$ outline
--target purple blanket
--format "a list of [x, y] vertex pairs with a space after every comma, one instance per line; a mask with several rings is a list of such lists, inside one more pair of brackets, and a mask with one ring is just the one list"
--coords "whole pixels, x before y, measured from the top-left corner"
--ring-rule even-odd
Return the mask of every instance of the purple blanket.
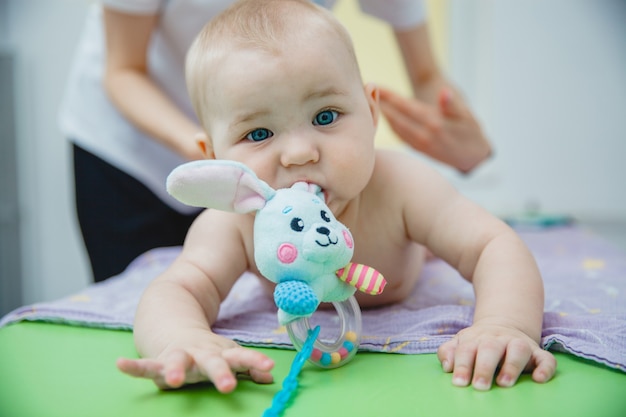
[[[542, 343], [545, 348], [567, 352], [626, 372], [626, 253], [587, 231], [576, 227], [519, 232], [536, 257], [545, 282], [546, 298]], [[474, 299], [471, 285], [462, 279], [456, 271], [440, 260], [427, 262], [422, 278], [409, 298], [400, 304], [363, 311], [363, 325], [362, 350], [411, 354], [435, 352], [438, 346], [461, 329], [471, 324]], [[38, 320], [94, 327], [131, 329], [136, 306], [141, 293], [148, 283], [169, 265], [179, 252], [181, 248], [161, 248], [147, 252], [136, 260], [120, 275], [101, 283], [92, 285], [80, 293], [59, 300], [22, 307], [5, 316], [0, 322], [0, 326], [23, 320]], [[292, 348], [285, 328], [278, 325], [273, 300], [264, 294], [256, 277], [247, 273], [239, 280], [222, 306], [214, 330], [245, 345]], [[331, 330], [337, 327], [337, 314], [331, 310], [316, 312], [310, 322]]]

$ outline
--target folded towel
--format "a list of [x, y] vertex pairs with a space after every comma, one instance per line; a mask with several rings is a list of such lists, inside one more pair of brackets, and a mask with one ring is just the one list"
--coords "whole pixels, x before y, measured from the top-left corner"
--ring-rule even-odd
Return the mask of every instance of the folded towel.
[[[578, 226], [540, 230], [520, 230], [519, 233], [535, 255], [544, 279], [546, 295], [542, 344], [545, 348], [567, 352], [626, 372], [626, 253]], [[411, 354], [436, 352], [437, 347], [472, 322], [474, 299], [472, 287], [452, 268], [440, 260], [433, 260], [426, 263], [422, 276], [410, 296], [402, 303], [363, 311], [362, 350]], [[59, 300], [22, 307], [5, 316], [0, 322], [0, 326], [23, 320], [37, 320], [103, 328], [131, 329], [136, 307], [141, 294], [150, 281], [163, 271], [181, 251], [179, 247], [154, 249], [137, 258], [123, 273], [106, 281], [92, 285], [79, 293]], [[238, 281], [221, 307], [215, 331], [244, 345], [270, 347], [293, 348], [284, 327], [278, 325], [275, 306], [271, 297], [263, 292], [258, 277], [245, 273]], [[318, 324], [330, 334], [338, 327], [336, 312], [331, 310], [318, 310], [311, 319], [312, 326]]]

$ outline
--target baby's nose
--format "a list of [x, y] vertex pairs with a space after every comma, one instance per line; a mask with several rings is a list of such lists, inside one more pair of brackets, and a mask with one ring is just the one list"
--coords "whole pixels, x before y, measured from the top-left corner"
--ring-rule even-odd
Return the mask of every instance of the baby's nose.
[[283, 147], [281, 153], [281, 164], [286, 167], [305, 165], [309, 163], [317, 163], [320, 157], [319, 150], [313, 140], [305, 135], [291, 134], [293, 135], [286, 136], [283, 142]]

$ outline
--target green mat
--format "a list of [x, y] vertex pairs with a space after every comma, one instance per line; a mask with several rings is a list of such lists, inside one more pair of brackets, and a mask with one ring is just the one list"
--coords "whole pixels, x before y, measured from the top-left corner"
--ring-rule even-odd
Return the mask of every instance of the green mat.
[[[161, 392], [149, 381], [130, 378], [116, 371], [115, 361], [119, 356], [136, 357], [131, 332], [75, 327], [55, 324], [24, 322], [0, 329], [0, 417], [89, 417], [110, 416], [119, 417], [204, 416], [261, 416], [279, 390], [281, 381], [287, 375], [295, 351], [260, 349], [276, 361], [275, 384], [259, 385], [243, 379], [233, 395], [218, 394], [210, 384], [202, 384], [175, 391]], [[450, 374], [443, 374], [435, 354], [405, 355], [360, 352], [348, 366], [332, 370], [322, 370], [307, 363], [300, 377], [300, 386], [292, 403], [283, 415], [287, 417], [378, 416], [415, 416], [432, 417], [547, 416], [626, 417], [626, 374], [564, 354], [556, 354], [559, 365], [555, 379], [544, 385], [535, 384], [526, 374], [513, 389], [495, 388], [486, 393], [452, 386]]]

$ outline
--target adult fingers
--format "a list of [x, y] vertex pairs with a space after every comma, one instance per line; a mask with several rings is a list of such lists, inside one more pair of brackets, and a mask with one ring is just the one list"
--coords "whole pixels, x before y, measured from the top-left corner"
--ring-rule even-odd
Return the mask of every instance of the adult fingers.
[[433, 142], [432, 136], [424, 126], [409, 117], [404, 113], [401, 112], [396, 108], [381, 102], [381, 110], [393, 131], [404, 141], [416, 149], [425, 152], [430, 148]]
[[396, 113], [404, 116], [405, 118], [434, 131], [441, 129], [441, 119], [437, 112], [436, 108], [415, 98], [408, 98], [387, 89], [380, 88], [380, 99], [381, 109], [387, 117], [386, 111], [393, 109]]
[[439, 93], [438, 101], [441, 112], [448, 117], [460, 117], [464, 115], [466, 110], [458, 96], [453, 93], [449, 88], [444, 87]]

